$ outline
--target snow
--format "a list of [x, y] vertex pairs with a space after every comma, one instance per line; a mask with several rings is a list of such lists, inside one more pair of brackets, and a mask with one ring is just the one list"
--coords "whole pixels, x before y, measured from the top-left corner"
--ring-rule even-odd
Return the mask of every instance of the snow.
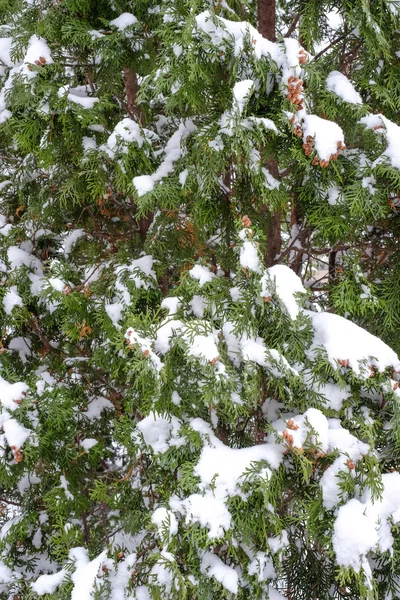
[[240, 248], [240, 264], [242, 268], [250, 270], [257, 273], [261, 273], [262, 270], [261, 263], [256, 245], [250, 241], [245, 241]]
[[234, 594], [238, 593], [238, 574], [235, 569], [227, 565], [216, 555], [207, 551], [203, 553], [201, 560], [201, 564], [200, 568], [201, 572], [209, 577], [213, 577], [222, 584], [224, 588]]
[[184, 326], [182, 321], [174, 319], [166, 318], [161, 324], [157, 331], [157, 334], [155, 342], [155, 351], [164, 354], [169, 351], [173, 342], [173, 338], [180, 334]]
[[215, 493], [217, 497], [222, 498], [229, 496], [239, 494], [239, 480], [252, 463], [263, 460], [267, 461], [272, 468], [278, 468], [281, 461], [283, 451], [283, 447], [273, 444], [263, 444], [241, 449], [231, 448], [227, 446], [215, 439], [213, 443], [214, 447], [204, 447], [201, 453], [199, 461], [195, 468], [195, 472], [201, 479], [203, 486], [209, 486], [213, 483], [217, 489]]
[[276, 589], [271, 586], [269, 586], [268, 590], [269, 596], [269, 600], [286, 600], [286, 597], [279, 593]]
[[86, 451], [87, 452], [93, 447], [97, 444], [98, 444], [98, 440], [97, 440], [93, 438], [84, 438], [80, 443], [80, 444]]
[[[24, 58], [24, 64], [34, 64], [38, 61], [43, 64], [52, 64], [53, 61], [49, 47], [44, 39], [45, 38], [40, 38], [35, 35], [33, 35], [28, 42], [28, 46], [26, 54]], [[28, 72], [26, 73], [30, 73], [34, 76], [37, 74], [34, 72]]]
[[257, 579], [260, 583], [269, 579], [276, 577], [276, 572], [274, 567], [272, 558], [268, 554], [267, 552], [259, 552], [254, 555], [249, 556], [250, 560], [247, 569], [249, 575], [256, 575]]
[[181, 427], [181, 423], [177, 417], [172, 416], [170, 421], [153, 412], [137, 424], [137, 428], [141, 433], [147, 446], [151, 447], [154, 453], [157, 454], [166, 452], [170, 446], [179, 446], [183, 445], [185, 441], [184, 438], [178, 437], [179, 432]]
[[154, 187], [154, 183], [153, 178], [149, 175], [143, 175], [133, 178], [133, 184], [136, 190], [139, 197], [140, 197], [149, 192], [153, 191]]
[[[147, 130], [141, 130], [140, 126], [134, 120], [127, 118], [123, 118], [114, 128], [113, 132], [109, 137], [106, 144], [100, 147], [100, 149], [105, 151], [110, 158], [114, 159], [117, 152], [128, 153], [128, 144], [135, 143], [142, 149], [145, 139], [142, 134], [143, 133], [147, 132], [153, 136], [155, 135]], [[135, 178], [136, 181], [139, 178]]]
[[153, 567], [150, 572], [151, 578], [157, 582], [157, 586], [164, 590], [166, 592], [163, 595], [166, 597], [170, 597], [170, 593], [172, 588], [173, 578], [173, 567], [176, 566], [174, 557], [171, 553], [164, 551], [160, 551], [159, 560]]
[[161, 308], [168, 310], [170, 315], [172, 315], [176, 314], [179, 309], [181, 305], [181, 300], [177, 297], [168, 297], [163, 300], [161, 304]]
[[321, 160], [329, 161], [332, 155], [336, 154], [338, 150], [338, 143], [344, 144], [344, 135], [342, 130], [339, 125], [326, 119], [323, 119], [315, 115], [308, 115], [304, 114], [302, 117], [303, 123], [303, 140], [306, 144], [308, 135], [313, 138], [316, 151]]
[[67, 573], [64, 569], [56, 573], [48, 575], [42, 575], [32, 584], [32, 588], [35, 593], [41, 596], [45, 594], [51, 594], [55, 592], [58, 587], [62, 582]]
[[370, 451], [369, 445], [359, 440], [340, 425], [340, 421], [335, 419], [329, 419], [328, 444], [327, 451], [330, 453], [336, 450], [340, 451], [340, 456], [326, 469], [320, 481], [322, 491], [324, 507], [329, 510], [333, 509], [340, 501], [340, 482], [339, 475], [341, 471], [349, 473], [348, 461], [350, 460], [354, 464]]
[[243, 120], [243, 124], [245, 122], [254, 123], [258, 125], [262, 125], [265, 129], [273, 131], [278, 134], [278, 130], [274, 122], [270, 119], [263, 117], [248, 116], [247, 119]]
[[271, 282], [273, 282], [276, 293], [282, 302], [290, 316], [293, 320], [297, 318], [300, 310], [295, 295], [299, 293], [307, 293], [299, 277], [288, 267], [284, 265], [275, 265], [268, 269], [261, 279], [261, 290], [260, 294], [263, 298], [272, 296]]
[[151, 600], [150, 592], [146, 586], [137, 586], [135, 589], [134, 593], [135, 593], [134, 599], [137, 600]]
[[105, 310], [112, 322], [115, 327], [120, 328], [119, 322], [122, 318], [122, 315], [124, 308], [123, 304], [119, 303], [111, 303], [105, 305]]
[[396, 523], [400, 523], [400, 472], [382, 474], [383, 491], [381, 499], [371, 501], [371, 490], [366, 490], [362, 497], [362, 501], [366, 507], [365, 514], [375, 525], [378, 535], [378, 544], [379, 548], [382, 553], [392, 549], [394, 540], [391, 530], [391, 519]]
[[228, 355], [233, 364], [238, 367], [242, 360], [254, 362], [259, 365], [266, 368], [272, 372], [276, 377], [280, 377], [289, 370], [295, 375], [298, 374], [289, 364], [282, 354], [274, 349], [267, 348], [262, 338], [259, 337], [255, 338], [245, 334], [237, 335], [233, 332], [235, 328], [233, 323], [226, 321], [222, 328], [225, 341], [227, 345]]
[[5, 295], [3, 299], [3, 304], [4, 310], [6, 314], [11, 315], [14, 307], [19, 306], [23, 306], [23, 301], [20, 295], [18, 294], [16, 286], [11, 286]]
[[188, 353], [193, 356], [209, 362], [213, 362], [219, 359], [219, 352], [216, 343], [218, 340], [217, 335], [214, 333], [207, 336], [203, 335], [198, 335], [194, 336], [193, 340], [187, 337], [186, 337], [188, 344]]
[[369, 177], [364, 177], [362, 180], [362, 188], [367, 189], [368, 189], [371, 194], [374, 195], [376, 191], [376, 180], [374, 176], [367, 176]]
[[[149, 289], [149, 283], [145, 278], [152, 278], [156, 283], [157, 277], [155, 271], [153, 270], [153, 266], [154, 260], [152, 255], [145, 255], [132, 261], [129, 267], [129, 271], [133, 274], [129, 278], [135, 283], [136, 288], [140, 288]], [[141, 274], [145, 275], [144, 279]]]
[[333, 92], [343, 100], [349, 103], [358, 105], [362, 104], [362, 100], [360, 95], [355, 89], [353, 85], [346, 76], [341, 73], [337, 71], [333, 71], [329, 73], [326, 81], [327, 89]]
[[87, 92], [86, 86], [79, 86], [75, 88], [70, 88], [67, 94], [67, 98], [69, 101], [79, 105], [85, 109], [92, 109], [99, 99], [95, 97], [88, 97]]
[[7, 583], [11, 582], [13, 578], [13, 574], [11, 570], [1, 561], [0, 562], [0, 583]]
[[69, 490], [69, 485], [67, 480], [65, 476], [61, 474], [60, 479], [60, 487], [64, 490], [66, 498], [70, 500], [74, 500], [74, 496], [73, 495]]
[[13, 270], [24, 266], [38, 270], [42, 275], [42, 266], [38, 258], [37, 258], [25, 250], [16, 246], [10, 246], [7, 251], [8, 260]]
[[9, 350], [13, 350], [17, 352], [21, 361], [24, 363], [26, 363], [29, 356], [31, 356], [31, 348], [32, 344], [30, 339], [22, 336], [18, 336], [11, 339], [8, 345]]
[[264, 184], [266, 188], [270, 190], [277, 189], [280, 187], [280, 182], [276, 179], [273, 176], [265, 167], [262, 167], [262, 172], [264, 176]]
[[347, 567], [352, 567], [357, 573], [360, 569], [361, 565], [361, 557], [366, 555], [378, 542], [378, 535], [373, 522], [364, 513], [365, 509], [365, 505], [358, 500], [354, 498], [339, 508], [338, 515], [335, 521], [333, 537], [333, 546], [338, 564]]
[[343, 403], [351, 394], [350, 388], [348, 385], [341, 389], [338, 385], [331, 383], [320, 383], [313, 386], [316, 392], [323, 395], [326, 399], [326, 405], [327, 407], [336, 411], [340, 411], [342, 407]]
[[168, 510], [164, 507], [160, 507], [155, 510], [152, 516], [151, 521], [158, 527], [161, 535], [165, 528], [168, 529], [170, 537], [177, 534], [178, 530], [178, 523], [174, 514], [172, 511]]
[[[292, 438], [291, 446], [298, 448], [303, 448], [306, 441], [316, 447], [320, 448], [322, 452], [327, 452], [329, 444], [328, 435], [328, 429], [329, 427], [327, 419], [320, 410], [314, 408], [310, 408], [302, 415], [297, 415], [289, 420], [293, 423], [289, 429], [286, 420], [280, 419], [273, 422], [272, 426], [276, 432], [281, 433], [286, 430], [288, 430]], [[273, 440], [274, 436], [271, 434], [267, 438]], [[309, 435], [313, 431], [316, 435]]]
[[[379, 339], [350, 321], [338, 315], [330, 313], [313, 313], [308, 311], [314, 327], [313, 351], [318, 347], [322, 347], [326, 350], [330, 363], [338, 368], [337, 360], [346, 361], [356, 374], [361, 374], [366, 378], [370, 376], [369, 365], [373, 365], [377, 370], [382, 372], [388, 367], [395, 367], [399, 366], [399, 360], [395, 352]], [[367, 366], [363, 368], [360, 362], [366, 360]]]
[[381, 114], [370, 114], [360, 119], [360, 123], [364, 125], [368, 129], [373, 129], [378, 136], [386, 135], [387, 147], [384, 153], [377, 159], [373, 165], [379, 164], [383, 159], [388, 158], [391, 164], [395, 168], [400, 169], [400, 127], [385, 117]]
[[327, 192], [328, 202], [331, 206], [335, 206], [337, 203], [339, 199], [342, 192], [341, 188], [337, 186], [333, 186], [329, 188], [328, 188]]
[[14, 65], [10, 55], [12, 47], [12, 37], [0, 37], [0, 62], [4, 64], [9, 67], [13, 67]]
[[182, 155], [181, 142], [197, 129], [193, 122], [189, 119], [185, 120], [186, 121], [181, 122], [178, 128], [168, 141], [164, 149], [164, 157], [156, 171], [151, 175], [144, 175], [138, 176], [133, 179], [133, 184], [137, 192], [139, 197], [153, 190], [155, 184], [159, 182], [166, 177], [173, 173], [174, 169], [174, 164]]
[[194, 295], [190, 301], [189, 304], [190, 308], [194, 315], [200, 318], [203, 318], [205, 310], [207, 306], [207, 302], [205, 298], [202, 296], [198, 295]]
[[201, 527], [209, 529], [208, 536], [210, 540], [216, 539], [224, 537], [225, 532], [231, 528], [232, 522], [231, 516], [224, 501], [214, 497], [210, 491], [203, 494], [194, 494], [182, 501], [171, 501], [171, 507], [176, 511], [178, 511], [186, 515], [186, 524], [199, 523]]
[[59, 278], [49, 278], [48, 282], [54, 290], [60, 292], [64, 292], [66, 285], [64, 281], [63, 281]]
[[183, 188], [184, 186], [189, 173], [188, 169], [184, 169], [179, 175], [179, 183], [180, 183]]
[[114, 410], [114, 405], [108, 399], [101, 397], [95, 397], [89, 402], [87, 410], [82, 412], [85, 417], [92, 421], [100, 418], [103, 410], [107, 409]]
[[141, 351], [143, 356], [147, 358], [151, 363], [157, 372], [161, 371], [163, 364], [160, 359], [157, 355], [152, 349], [152, 341], [148, 338], [144, 338], [141, 336], [130, 327], [125, 334], [125, 337], [130, 346], [135, 347], [139, 347]]
[[29, 389], [26, 383], [20, 382], [10, 384], [0, 376], [0, 401], [2, 406], [12, 411], [16, 409], [19, 405], [16, 401], [23, 399]]
[[138, 21], [136, 17], [133, 14], [125, 12], [115, 19], [111, 21], [110, 20], [110, 25], [114, 26], [115, 27], [120, 31], [122, 31], [128, 27], [133, 25], [137, 23]]
[[68, 232], [66, 236], [64, 238], [63, 244], [64, 252], [65, 256], [69, 256], [71, 252], [73, 247], [78, 240], [85, 236], [85, 233], [83, 229], [75, 229], [75, 230]]
[[71, 578], [74, 585], [71, 595], [71, 600], [88, 600], [93, 598], [92, 589], [100, 566], [106, 557], [107, 555], [106, 551], [103, 552], [93, 560], [89, 561], [87, 550], [81, 547], [70, 549], [69, 558], [75, 562], [76, 570], [72, 573]]
[[86, 152], [96, 149], [97, 145], [95, 138], [86, 136], [83, 136], [82, 141], [82, 145], [85, 153]]
[[211, 272], [208, 268], [197, 263], [193, 268], [189, 270], [189, 275], [194, 279], [198, 280], [201, 288], [205, 283], [210, 283], [215, 276], [215, 274]]
[[196, 23], [197, 27], [209, 36], [212, 42], [216, 47], [221, 48], [223, 40], [229, 42], [233, 39], [235, 47], [235, 56], [239, 55], [243, 47], [245, 38], [251, 38], [254, 47], [253, 50], [256, 58], [266, 57], [270, 57], [278, 63], [282, 62], [282, 53], [278, 45], [263, 38], [259, 32], [247, 22], [236, 22], [220, 17], [213, 16], [209, 11], [205, 11], [196, 16]]
[[254, 88], [254, 82], [251, 80], [245, 80], [236, 83], [233, 88], [233, 93], [234, 99], [240, 116], [243, 112], [244, 108], [247, 103], [250, 96]]
[[10, 448], [14, 447], [19, 450], [31, 433], [31, 431], [26, 428], [22, 425], [15, 419], [10, 417], [4, 411], [2, 415], [3, 419], [3, 427], [5, 436], [8, 444]]

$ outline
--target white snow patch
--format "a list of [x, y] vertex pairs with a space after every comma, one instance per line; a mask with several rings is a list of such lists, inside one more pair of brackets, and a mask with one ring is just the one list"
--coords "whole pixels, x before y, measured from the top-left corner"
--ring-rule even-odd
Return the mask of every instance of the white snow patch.
[[[314, 329], [313, 351], [318, 347], [324, 347], [327, 353], [329, 361], [337, 368], [337, 360], [349, 361], [349, 365], [357, 374], [361, 374], [366, 378], [370, 376], [368, 366], [372, 365], [382, 372], [388, 367], [396, 368], [399, 364], [399, 359], [393, 350], [378, 338], [341, 316], [330, 313], [314, 313], [307, 311], [313, 323]], [[360, 361], [367, 361], [367, 366], [363, 369]]]
[[254, 82], [251, 80], [245, 80], [235, 83], [233, 90], [233, 94], [234, 98], [238, 111], [241, 116], [245, 107], [254, 88]]
[[299, 277], [288, 267], [284, 265], [275, 265], [267, 270], [260, 282], [262, 287], [260, 295], [264, 297], [272, 296], [271, 281], [275, 283], [275, 290], [278, 296], [286, 308], [291, 318], [292, 319], [296, 319], [299, 313], [299, 306], [294, 294], [305, 293], [306, 291]]
[[199, 264], [197, 264], [189, 271], [189, 275], [193, 278], [199, 281], [200, 288], [206, 283], [211, 282], [215, 275], [215, 274], [211, 272], [208, 268]]
[[343, 100], [346, 102], [353, 104], [362, 104], [362, 100], [360, 94], [356, 90], [353, 85], [347, 77], [338, 71], [333, 71], [329, 73], [326, 81], [327, 89], [333, 92]]
[[120, 31], [122, 31], [128, 27], [137, 23], [139, 21], [138, 20], [133, 14], [125, 12], [126, 13], [122, 13], [119, 17], [110, 21], [110, 25], [114, 26], [115, 27]]
[[209, 577], [213, 577], [229, 591], [235, 595], [238, 591], [238, 574], [235, 569], [225, 564], [216, 554], [206, 551], [202, 556], [200, 569], [203, 574], [205, 574]]
[[42, 575], [32, 584], [32, 588], [35, 593], [41, 596], [45, 594], [50, 594], [54, 593], [59, 586], [63, 581], [64, 577], [65, 577], [67, 573], [64, 569], [56, 573], [47, 575], [48, 574]]

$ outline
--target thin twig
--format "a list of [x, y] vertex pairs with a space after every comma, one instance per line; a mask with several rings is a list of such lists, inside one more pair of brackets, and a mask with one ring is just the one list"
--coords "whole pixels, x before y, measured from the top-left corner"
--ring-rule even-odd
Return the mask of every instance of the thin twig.
[[9, 500], [3, 497], [0, 497], [0, 502], [7, 504], [16, 506], [21, 507], [23, 506], [23, 504], [18, 502]]
[[291, 36], [291, 35], [295, 30], [299, 22], [300, 18], [300, 14], [298, 13], [297, 13], [292, 22], [288, 30], [284, 36], [282, 37], [287, 38]]
[[346, 34], [341, 34], [343, 35], [339, 36], [332, 41], [329, 45], [314, 56], [312, 60], [314, 62], [317, 60], [330, 49], [344, 38]]

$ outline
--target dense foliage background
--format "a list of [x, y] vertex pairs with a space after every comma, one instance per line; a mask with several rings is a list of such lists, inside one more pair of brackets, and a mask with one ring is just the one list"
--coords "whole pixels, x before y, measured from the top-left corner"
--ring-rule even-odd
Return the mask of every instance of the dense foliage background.
[[400, 91], [399, 2], [386, 0], [265, 0], [242, 2], [234, 0], [0, 0], [0, 524], [0, 597], [5, 600], [56, 599], [283, 599], [400, 599], [399, 359], [400, 275], [398, 262], [400, 189]]

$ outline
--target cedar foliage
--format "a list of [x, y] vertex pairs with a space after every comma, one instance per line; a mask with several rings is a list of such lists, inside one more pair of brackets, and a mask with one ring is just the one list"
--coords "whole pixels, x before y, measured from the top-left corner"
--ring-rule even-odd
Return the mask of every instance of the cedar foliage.
[[[257, 32], [257, 3], [253, 1], [150, 0], [0, 0], [0, 403], [0, 523], [0, 599], [166, 599], [400, 599], [400, 540], [395, 506], [386, 508], [396, 491], [400, 448], [399, 367], [395, 353], [342, 317], [350, 318], [398, 349], [395, 333], [400, 319], [399, 268], [397, 262], [400, 167], [394, 158], [399, 102], [398, 49], [400, 2], [385, 0], [306, 0], [276, 1], [276, 42], [266, 43]], [[340, 517], [353, 507], [366, 529], [372, 521], [378, 537], [361, 551], [358, 538], [341, 540]], [[348, 102], [327, 88], [326, 79], [333, 70], [348, 76], [361, 96], [361, 103]], [[340, 126], [345, 136], [328, 155], [320, 155], [327, 121]], [[316, 116], [321, 129], [307, 137], [305, 114]], [[125, 13], [135, 16], [124, 29], [111, 22]], [[336, 9], [342, 23], [333, 30], [327, 16]], [[328, 271], [318, 282], [319, 269]]]

